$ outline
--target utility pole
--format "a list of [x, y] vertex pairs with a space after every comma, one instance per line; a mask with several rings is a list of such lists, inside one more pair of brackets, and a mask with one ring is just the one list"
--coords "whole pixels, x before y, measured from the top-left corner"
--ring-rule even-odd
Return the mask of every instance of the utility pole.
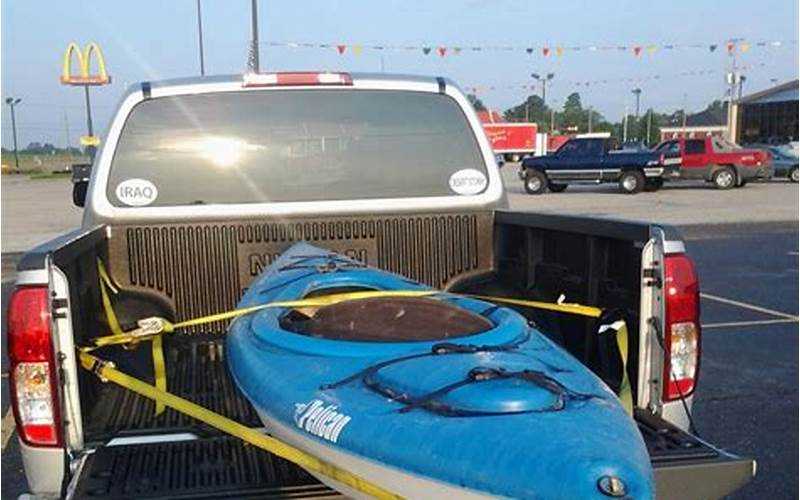
[[205, 76], [204, 57], [204, 49], [203, 42], [202, 23], [201, 0], [196, 0], [197, 12], [198, 37], [199, 45], [199, 49], [200, 71], [201, 76]]
[[686, 128], [687, 124], [686, 105], [687, 95], [685, 92], [683, 96], [682, 117], [682, 134], [685, 139], [686, 137]]
[[63, 112], [65, 131], [65, 147], [67, 151], [68, 156], [71, 162], [71, 145], [68, 116], [65, 108]]
[[12, 125], [13, 144], [14, 148], [15, 168], [16, 171], [19, 171], [19, 164], [18, 151], [17, 136], [15, 116], [15, 106], [21, 102], [21, 98], [8, 97], [5, 101], [7, 105], [9, 105], [11, 113]]
[[641, 88], [636, 88], [632, 90], [632, 92], [636, 98], [635, 117], [637, 122], [638, 122], [640, 109], [640, 96], [642, 92]]
[[552, 133], [555, 129], [555, 110], [551, 108], [550, 132]]
[[256, 73], [260, 72], [259, 56], [259, 52], [257, 10], [257, 0], [251, 0], [251, 41], [248, 62], [248, 71]]
[[736, 44], [742, 40], [742, 38], [733, 38], [728, 41], [728, 44], [732, 44], [732, 49], [728, 51], [731, 57], [731, 67], [729, 75], [728, 73], [729, 95], [727, 114], [728, 137], [731, 142], [735, 142], [734, 132], [735, 128], [734, 119], [733, 108], [735, 100], [735, 95], [737, 80]]
[[623, 120], [623, 143], [627, 142], [627, 138], [628, 134], [627, 135], [628, 125], [628, 108], [626, 104], [625, 108], [625, 112]]
[[588, 132], [592, 134], [592, 125], [593, 113], [592, 108], [590, 105], [588, 108]]
[[652, 109], [648, 109], [647, 129], [647, 133], [646, 144], [648, 147], [651, 143], [651, 136], [652, 114]]
[[[531, 77], [538, 81], [542, 82], [542, 100], [543, 106], [546, 106], [546, 87], [548, 83], [555, 77], [554, 73], [548, 73], [545, 75], [540, 75], [536, 73], [532, 73]], [[551, 115], [551, 124], [550, 133], [553, 129], [553, 118]]]
[[739, 74], [738, 88], [738, 92], [737, 101], [741, 101], [743, 92], [743, 84], [746, 79], [745, 75], [741, 74], [740, 76]]

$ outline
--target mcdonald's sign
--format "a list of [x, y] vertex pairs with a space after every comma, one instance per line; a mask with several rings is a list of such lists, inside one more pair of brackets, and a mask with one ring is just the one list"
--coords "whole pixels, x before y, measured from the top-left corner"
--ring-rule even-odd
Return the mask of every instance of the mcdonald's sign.
[[[84, 86], [91, 85], [96, 86], [109, 84], [112, 80], [107, 73], [103, 56], [99, 46], [96, 43], [92, 42], [87, 45], [83, 52], [77, 44], [73, 42], [68, 45], [64, 56], [62, 70], [60, 80], [62, 84]], [[79, 74], [73, 74], [72, 68], [73, 54], [75, 54], [78, 62], [79, 70]], [[97, 74], [91, 74], [91, 61], [93, 54], [96, 58], [97, 66]]]

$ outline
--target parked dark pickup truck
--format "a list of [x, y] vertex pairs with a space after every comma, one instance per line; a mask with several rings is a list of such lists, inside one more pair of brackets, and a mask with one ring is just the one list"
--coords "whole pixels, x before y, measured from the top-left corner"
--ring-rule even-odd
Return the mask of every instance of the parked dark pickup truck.
[[530, 194], [541, 194], [547, 189], [554, 192], [560, 192], [566, 189], [568, 184], [580, 182], [601, 183], [617, 182], [622, 192], [632, 194], [645, 190], [658, 190], [663, 183], [664, 177], [672, 174], [677, 175], [678, 161], [675, 157], [674, 165], [670, 163], [672, 159], [661, 153], [617, 151], [615, 142], [612, 138], [591, 137], [589, 138], [574, 138], [563, 144], [555, 153], [545, 156], [528, 158], [523, 161], [520, 172], [526, 192]]

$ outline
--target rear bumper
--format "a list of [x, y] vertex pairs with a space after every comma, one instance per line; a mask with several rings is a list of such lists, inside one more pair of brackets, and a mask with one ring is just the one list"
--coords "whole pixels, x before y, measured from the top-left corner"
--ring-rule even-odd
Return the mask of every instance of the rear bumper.
[[742, 487], [754, 477], [756, 472], [756, 464], [754, 460], [731, 457], [730, 460], [720, 462], [692, 461], [677, 463], [654, 464], [657, 499], [663, 500], [695, 498], [716, 499], [726, 496]]
[[60, 496], [65, 470], [65, 451], [60, 448], [53, 448], [31, 447], [19, 441], [27, 483], [35, 498], [50, 498]]
[[658, 500], [694, 498], [713, 499], [721, 498], [739, 489], [753, 478], [756, 472], [756, 463], [753, 459], [739, 457], [716, 448], [712, 445], [682, 430], [659, 417], [642, 410], [637, 410], [635, 415], [637, 423], [647, 446], [655, 476], [657, 496]]

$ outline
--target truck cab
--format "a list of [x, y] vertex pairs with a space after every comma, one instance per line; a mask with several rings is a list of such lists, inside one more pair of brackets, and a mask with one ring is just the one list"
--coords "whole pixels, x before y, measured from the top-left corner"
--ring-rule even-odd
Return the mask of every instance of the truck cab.
[[[155, 416], [153, 402], [100, 379], [77, 363], [76, 349], [111, 331], [103, 304], [110, 301], [124, 330], [143, 317], [158, 315], [175, 322], [233, 309], [253, 279], [291, 244], [303, 240], [447, 291], [554, 301], [559, 299], [622, 311], [629, 325], [630, 352], [624, 364], [613, 346], [600, 341], [588, 320], [545, 311], [519, 310], [614, 390], [619, 388], [625, 369], [633, 388], [634, 417], [650, 454], [660, 498], [717, 498], [736, 490], [753, 476], [756, 462], [719, 449], [689, 433], [690, 414], [700, 366], [699, 283], [679, 232], [665, 225], [509, 211], [503, 185], [490, 145], [465, 94], [445, 78], [312, 72], [223, 76], [141, 83], [130, 88], [122, 98], [91, 171], [82, 227], [31, 250], [19, 261], [16, 287], [10, 300], [8, 330], [12, 402], [28, 485], [37, 498], [122, 498], [317, 497], [335, 494], [297, 466], [198, 423], [173, 409]], [[252, 428], [261, 426], [253, 408], [235, 387], [226, 368], [222, 338], [227, 325], [222, 321], [187, 328], [163, 339], [169, 391]], [[112, 348], [102, 354], [126, 371], [152, 381], [153, 367], [149, 350]], [[105, 298], [100, 285], [101, 269], [106, 269], [113, 293]]]

